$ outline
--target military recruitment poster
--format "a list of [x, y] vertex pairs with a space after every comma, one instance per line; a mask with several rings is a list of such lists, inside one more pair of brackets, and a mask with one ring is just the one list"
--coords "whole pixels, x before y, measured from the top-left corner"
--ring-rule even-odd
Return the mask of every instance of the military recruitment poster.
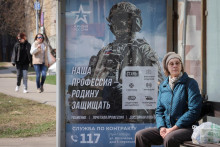
[[66, 126], [66, 146], [87, 147], [99, 147], [103, 146], [108, 147], [133, 147], [135, 144], [135, 134], [138, 130], [155, 126], [155, 111], [157, 99], [158, 85], [164, 78], [161, 66], [162, 59], [166, 51], [166, 29], [167, 25], [166, 12], [166, 0], [132, 0], [128, 1], [112, 0], [66, 0], [66, 10], [65, 14], [66, 20], [66, 72], [65, 76], [66, 86], [65, 98], [66, 112], [65, 122]]

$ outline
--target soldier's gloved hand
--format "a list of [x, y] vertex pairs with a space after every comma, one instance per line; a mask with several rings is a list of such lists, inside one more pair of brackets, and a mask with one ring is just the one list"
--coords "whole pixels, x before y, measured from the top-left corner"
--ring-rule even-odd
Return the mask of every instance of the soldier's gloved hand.
[[116, 90], [118, 94], [122, 94], [122, 84], [120, 83], [113, 83], [112, 88], [115, 92]]
[[13, 66], [15, 66], [15, 63], [12, 63]]
[[118, 54], [114, 54], [113, 53], [109, 54], [107, 57], [106, 55], [105, 62], [106, 63], [104, 63], [106, 67], [108, 67], [114, 69], [116, 68], [118, 63], [119, 63], [120, 59], [120, 56]]

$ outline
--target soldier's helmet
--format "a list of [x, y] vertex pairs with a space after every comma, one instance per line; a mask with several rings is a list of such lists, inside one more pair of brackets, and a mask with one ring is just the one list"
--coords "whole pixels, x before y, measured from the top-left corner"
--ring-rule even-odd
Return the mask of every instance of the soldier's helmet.
[[113, 33], [114, 33], [114, 28], [113, 26], [123, 27], [124, 26], [120, 24], [120, 21], [125, 20], [127, 21], [127, 23], [131, 28], [131, 32], [139, 32], [141, 29], [142, 25], [141, 10], [139, 9], [133, 4], [129, 2], [121, 2], [112, 6], [111, 10], [110, 8], [109, 16], [106, 18], [109, 23], [110, 28]]

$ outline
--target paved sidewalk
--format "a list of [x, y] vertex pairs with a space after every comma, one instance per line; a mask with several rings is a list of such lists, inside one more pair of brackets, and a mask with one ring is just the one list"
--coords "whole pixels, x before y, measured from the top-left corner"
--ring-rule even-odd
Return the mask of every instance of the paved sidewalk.
[[[36, 83], [28, 80], [28, 93], [24, 94], [23, 91], [23, 81], [22, 79], [21, 84], [19, 92], [15, 92], [16, 82], [16, 68], [12, 66], [8, 66], [7, 69], [4, 69], [0, 70], [0, 92], [6, 94], [17, 97], [24, 98], [32, 100], [51, 105], [56, 106], [56, 85], [44, 84], [44, 92], [42, 93], [37, 93], [37, 90]], [[31, 76], [33, 75], [29, 75], [27, 76]]]
[[0, 147], [56, 147], [56, 138], [54, 137], [46, 137], [42, 136], [40, 137], [36, 137], [20, 138], [1, 138], [0, 141]]
[[[54, 85], [44, 84], [44, 92], [40, 93], [37, 93], [36, 83], [32, 81], [28, 81], [28, 93], [24, 94], [23, 91], [23, 86], [20, 86], [20, 88], [19, 92], [15, 92], [16, 82], [16, 78], [1, 78], [0, 76], [0, 92], [5, 94], [20, 98], [24, 98], [32, 100], [51, 105], [56, 106], [56, 86]], [[1, 69], [0, 72], [1, 74]]]
[[[9, 95], [20, 98], [24, 98], [40, 102], [41, 103], [47, 104], [49, 105], [56, 106], [56, 87], [55, 85], [45, 84], [44, 87], [44, 92], [42, 93], [37, 93], [36, 84], [35, 82], [29, 81], [28, 82], [28, 93], [24, 94], [23, 91], [23, 86], [21, 85], [19, 92], [15, 92], [16, 82], [16, 68], [12, 66], [9, 64], [7, 64], [7, 69], [0, 69], [0, 92]], [[42, 137], [38, 137], [18, 138], [0, 138], [0, 147], [55, 147], [56, 145], [56, 137], [54, 136], [40, 136]]]

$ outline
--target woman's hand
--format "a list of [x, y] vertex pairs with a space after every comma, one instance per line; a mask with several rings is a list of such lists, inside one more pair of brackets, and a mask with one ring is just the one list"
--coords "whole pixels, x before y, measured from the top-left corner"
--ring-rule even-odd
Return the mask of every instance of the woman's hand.
[[37, 48], [41, 48], [41, 44], [39, 44], [38, 43]]
[[163, 137], [161, 138], [165, 138], [167, 135], [168, 134], [173, 131], [177, 130], [178, 128], [176, 125], [171, 128], [161, 128], [160, 131], [160, 135]]
[[42, 44], [38, 44], [37, 47], [38, 52], [42, 52], [41, 45]]
[[165, 134], [166, 134], [166, 129], [168, 128], [163, 127], [161, 128], [160, 129], [160, 134], [163, 139]]

